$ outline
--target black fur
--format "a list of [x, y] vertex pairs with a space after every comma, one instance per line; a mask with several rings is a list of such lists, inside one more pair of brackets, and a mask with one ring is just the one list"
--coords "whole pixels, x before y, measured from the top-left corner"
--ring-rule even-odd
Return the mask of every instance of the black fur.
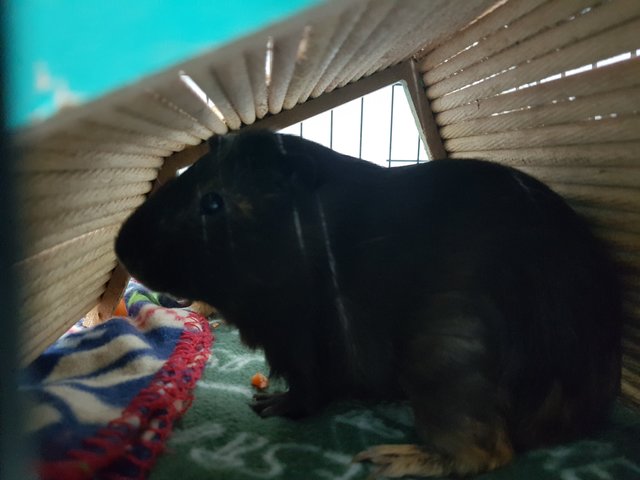
[[[515, 169], [475, 160], [445, 160], [394, 169], [381, 168], [301, 139], [264, 132], [249, 132], [213, 140], [210, 152], [179, 177], [161, 188], [125, 222], [116, 243], [116, 253], [132, 274], [153, 289], [209, 303], [238, 328], [246, 345], [264, 350], [273, 374], [286, 378], [290, 388], [286, 394], [259, 397], [253, 407], [263, 415], [306, 416], [336, 398], [409, 398], [415, 408], [417, 427], [427, 441], [447, 452], [447, 440], [470, 419], [483, 425], [503, 424], [516, 449], [560, 441], [588, 432], [601, 422], [619, 389], [620, 293], [613, 265], [584, 222], [548, 187]], [[201, 205], [209, 192], [218, 193], [224, 205]]]

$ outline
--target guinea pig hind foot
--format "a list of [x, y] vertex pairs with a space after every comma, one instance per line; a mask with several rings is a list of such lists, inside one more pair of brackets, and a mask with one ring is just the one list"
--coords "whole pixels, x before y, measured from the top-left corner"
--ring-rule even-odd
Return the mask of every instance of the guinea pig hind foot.
[[377, 445], [359, 453], [353, 458], [353, 462], [369, 462], [376, 466], [367, 479], [374, 480], [379, 477], [398, 478], [405, 476], [442, 476], [451, 472], [447, 460], [440, 455], [430, 453], [419, 446], [414, 444], [390, 444], [386, 445]]
[[398, 478], [407, 476], [418, 477], [436, 477], [449, 476], [464, 477], [490, 471], [509, 463], [512, 459], [513, 453], [511, 449], [497, 449], [493, 452], [483, 451], [474, 446], [468, 449], [460, 455], [448, 455], [432, 451], [425, 447], [413, 444], [391, 444], [387, 445], [377, 445], [359, 453], [353, 458], [354, 462], [371, 462], [375, 467], [368, 479], [373, 480], [379, 477], [392, 478]]

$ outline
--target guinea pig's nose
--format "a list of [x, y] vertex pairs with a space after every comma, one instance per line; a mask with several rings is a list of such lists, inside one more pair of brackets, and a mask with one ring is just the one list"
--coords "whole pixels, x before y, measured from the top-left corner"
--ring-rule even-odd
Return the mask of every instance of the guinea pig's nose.
[[115, 253], [121, 263], [129, 270], [133, 269], [136, 259], [140, 259], [140, 254], [139, 250], [145, 245], [144, 234], [144, 229], [136, 228], [135, 221], [133, 221], [131, 216], [121, 227], [115, 241]]
[[114, 246], [116, 255], [119, 260], [123, 263], [126, 263], [127, 251], [127, 243], [128, 245], [127, 237], [129, 236], [125, 227], [127, 223], [121, 225], [120, 229], [116, 237]]

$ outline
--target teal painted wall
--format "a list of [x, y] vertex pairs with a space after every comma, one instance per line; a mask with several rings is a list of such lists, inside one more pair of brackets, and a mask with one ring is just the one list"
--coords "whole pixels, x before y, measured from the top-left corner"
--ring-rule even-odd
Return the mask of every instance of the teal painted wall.
[[53, 115], [63, 104], [90, 100], [105, 93], [252, 32], [318, 3], [323, 0], [63, 0], [10, 0], [6, 3], [8, 24], [8, 123], [11, 128]]

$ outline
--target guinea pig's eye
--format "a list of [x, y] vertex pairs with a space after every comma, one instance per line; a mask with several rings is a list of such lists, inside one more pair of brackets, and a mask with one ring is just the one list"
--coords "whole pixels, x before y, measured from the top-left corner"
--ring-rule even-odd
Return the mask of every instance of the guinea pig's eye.
[[210, 215], [219, 212], [223, 208], [224, 204], [223, 198], [219, 194], [215, 192], [209, 192], [201, 197], [200, 203], [200, 207], [202, 214], [206, 215]]

